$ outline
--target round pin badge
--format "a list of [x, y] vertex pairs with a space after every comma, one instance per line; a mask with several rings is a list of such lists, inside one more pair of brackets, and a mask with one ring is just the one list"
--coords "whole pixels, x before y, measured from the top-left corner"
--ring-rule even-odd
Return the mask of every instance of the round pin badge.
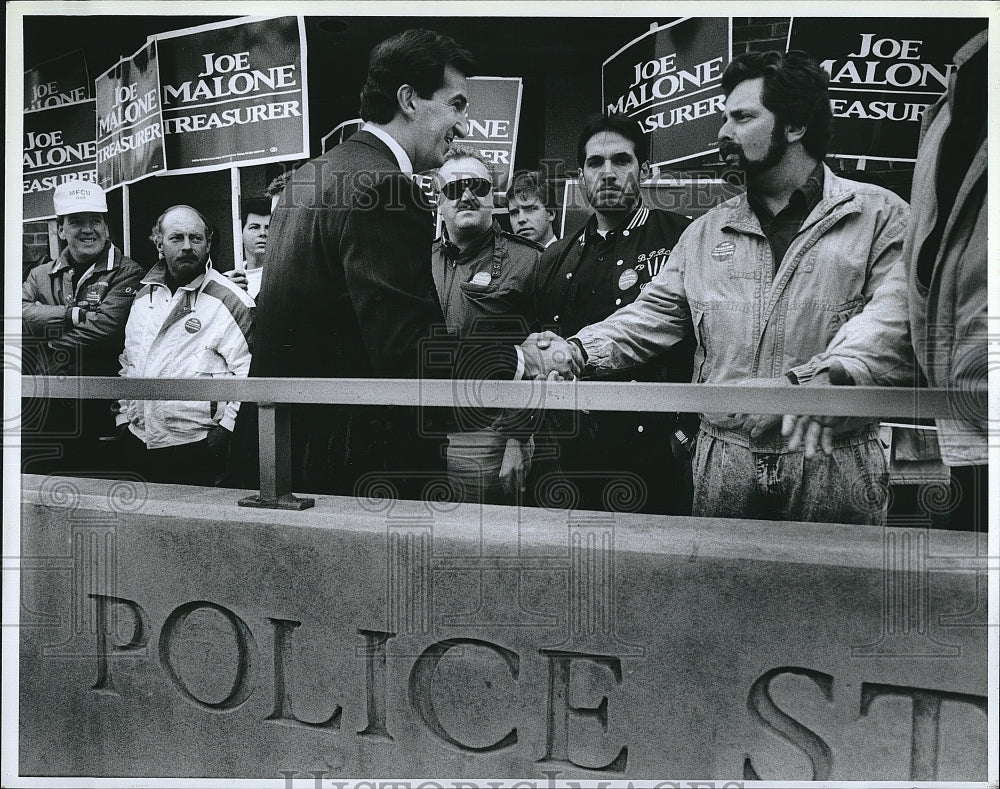
[[489, 285], [492, 280], [491, 274], [485, 271], [481, 271], [476, 273], [470, 281], [472, 284], [482, 286]]
[[193, 317], [188, 319], [185, 323], [185, 327], [186, 331], [193, 334], [199, 331], [202, 325], [200, 321], [197, 317]]
[[618, 286], [620, 290], [627, 290], [634, 286], [639, 280], [639, 276], [635, 269], [629, 268], [622, 272], [618, 281]]
[[718, 261], [726, 261], [734, 255], [735, 245], [733, 241], [725, 241], [719, 243], [712, 249], [711, 254], [712, 258]]

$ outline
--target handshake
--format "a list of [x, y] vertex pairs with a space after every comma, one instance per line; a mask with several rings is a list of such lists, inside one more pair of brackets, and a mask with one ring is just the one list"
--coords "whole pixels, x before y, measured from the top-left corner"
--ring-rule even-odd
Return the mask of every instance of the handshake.
[[525, 368], [523, 375], [523, 379], [574, 380], [580, 376], [586, 362], [579, 346], [562, 338], [550, 331], [530, 334], [520, 346], [523, 354]]

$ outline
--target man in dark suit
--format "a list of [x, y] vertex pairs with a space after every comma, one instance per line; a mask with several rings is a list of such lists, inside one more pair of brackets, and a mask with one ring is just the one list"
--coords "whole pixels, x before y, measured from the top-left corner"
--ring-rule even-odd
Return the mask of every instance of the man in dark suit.
[[[251, 376], [324, 377], [463, 377], [463, 363], [468, 363], [469, 377], [517, 378], [540, 371], [534, 344], [521, 349], [499, 342], [458, 347], [453, 338], [433, 330], [444, 323], [431, 273], [430, 254], [434, 230], [430, 206], [412, 175], [440, 166], [453, 140], [468, 134], [466, 75], [474, 68], [471, 55], [451, 38], [429, 30], [407, 30], [378, 44], [371, 53], [366, 82], [361, 93], [361, 116], [367, 124], [351, 138], [296, 170], [273, 213], [261, 292], [258, 299], [257, 328]], [[296, 407], [293, 417], [293, 489], [351, 494], [365, 475], [378, 471], [399, 497], [418, 497], [424, 492], [428, 472], [443, 469], [441, 439], [415, 407]], [[453, 360], [435, 367], [438, 357]]]

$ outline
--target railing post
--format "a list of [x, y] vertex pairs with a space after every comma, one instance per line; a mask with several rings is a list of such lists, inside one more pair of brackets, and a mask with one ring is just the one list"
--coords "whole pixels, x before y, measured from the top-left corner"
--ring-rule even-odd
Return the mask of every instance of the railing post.
[[298, 498], [291, 493], [291, 454], [290, 405], [286, 403], [259, 402], [258, 408], [260, 491], [259, 496], [251, 496], [238, 500], [239, 506], [294, 510], [301, 510], [315, 506], [314, 498]]

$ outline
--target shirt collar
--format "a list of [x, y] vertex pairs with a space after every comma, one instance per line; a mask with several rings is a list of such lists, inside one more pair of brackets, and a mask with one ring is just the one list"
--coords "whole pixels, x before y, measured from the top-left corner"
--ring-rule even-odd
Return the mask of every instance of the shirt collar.
[[[825, 181], [825, 172], [823, 164], [820, 160], [816, 165], [803, 184], [791, 193], [787, 205], [777, 212], [780, 213], [789, 207], [802, 212], [804, 216], [808, 215], [811, 211], [822, 199]], [[764, 203], [754, 193], [747, 191], [747, 200], [755, 214], [766, 219], [772, 218], [778, 214], [772, 214]]]
[[823, 193], [825, 178], [825, 172], [823, 162], [818, 162], [806, 181], [796, 192], [800, 194], [805, 200], [805, 204], [809, 210], [821, 200]]
[[412, 162], [406, 152], [395, 139], [386, 130], [367, 121], [360, 131], [365, 131], [370, 133], [385, 143], [393, 154], [397, 162], [399, 168], [408, 178], [414, 175]]

